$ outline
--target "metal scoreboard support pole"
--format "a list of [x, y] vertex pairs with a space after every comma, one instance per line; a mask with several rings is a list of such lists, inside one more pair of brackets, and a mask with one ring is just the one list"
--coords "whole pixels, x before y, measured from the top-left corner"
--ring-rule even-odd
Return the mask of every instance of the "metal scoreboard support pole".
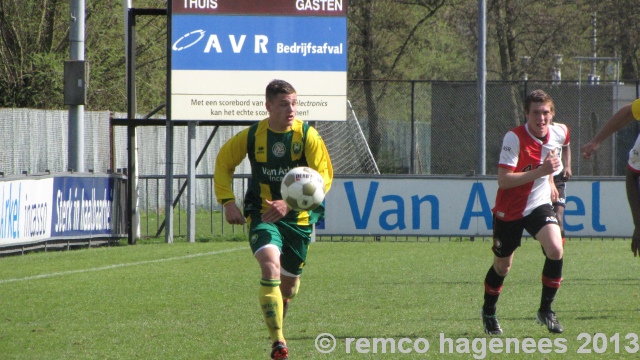
[[191, 120], [188, 125], [188, 170], [187, 174], [188, 178], [187, 205], [187, 238], [188, 242], [193, 243], [195, 242], [195, 218], [196, 210], [195, 205], [196, 181], [196, 161], [195, 157], [196, 149], [196, 131], [197, 123]]
[[126, 41], [127, 47], [126, 51], [127, 63], [127, 120], [125, 123], [127, 126], [127, 142], [128, 154], [127, 158], [128, 166], [127, 177], [128, 181], [127, 202], [128, 243], [132, 245], [136, 243], [137, 237], [138, 220], [137, 205], [137, 182], [138, 172], [137, 168], [136, 127], [135, 118], [137, 110], [135, 73], [136, 61], [136, 37], [135, 33], [136, 21], [136, 16], [143, 16], [147, 15], [156, 16], [167, 15], [167, 9], [144, 9], [128, 8], [127, 13], [127, 26]]

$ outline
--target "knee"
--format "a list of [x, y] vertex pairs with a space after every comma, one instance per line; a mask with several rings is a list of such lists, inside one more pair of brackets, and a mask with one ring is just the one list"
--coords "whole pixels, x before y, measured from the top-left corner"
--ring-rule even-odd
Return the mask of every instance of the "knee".
[[497, 274], [502, 277], [506, 277], [510, 270], [511, 266], [511, 264], [503, 263], [497, 262], [499, 263], [494, 263], [494, 268]]
[[269, 279], [276, 279], [280, 278], [280, 253], [278, 249], [273, 246], [266, 246], [254, 252], [254, 256], [258, 262], [262, 273], [262, 278]]
[[554, 247], [546, 251], [545, 249], [545, 252], [547, 257], [552, 260], [559, 260], [563, 258], [563, 248], [561, 247]]
[[561, 240], [553, 242], [549, 243], [548, 243], [546, 247], [544, 247], [543, 246], [546, 257], [552, 260], [557, 260], [562, 259], [563, 255], [563, 247], [562, 242]]
[[263, 278], [270, 279], [276, 279], [280, 278], [280, 267], [278, 263], [277, 262], [269, 261], [262, 261], [261, 263], [260, 261], [260, 265], [262, 276]]

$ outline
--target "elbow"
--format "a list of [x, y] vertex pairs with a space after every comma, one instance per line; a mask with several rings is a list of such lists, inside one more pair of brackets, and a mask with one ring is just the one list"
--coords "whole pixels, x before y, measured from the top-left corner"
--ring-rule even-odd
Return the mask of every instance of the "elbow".
[[498, 187], [503, 190], [505, 190], [511, 188], [511, 187], [505, 179], [500, 179], [499, 177], [498, 182]]

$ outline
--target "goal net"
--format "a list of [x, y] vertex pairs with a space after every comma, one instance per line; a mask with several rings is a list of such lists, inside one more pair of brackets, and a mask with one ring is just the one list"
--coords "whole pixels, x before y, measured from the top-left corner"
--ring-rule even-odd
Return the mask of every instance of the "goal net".
[[347, 121], [321, 121], [315, 122], [314, 126], [323, 138], [329, 152], [334, 170], [335, 174], [378, 174], [380, 173], [358, 121], [350, 102], [347, 102], [348, 106], [347, 117]]

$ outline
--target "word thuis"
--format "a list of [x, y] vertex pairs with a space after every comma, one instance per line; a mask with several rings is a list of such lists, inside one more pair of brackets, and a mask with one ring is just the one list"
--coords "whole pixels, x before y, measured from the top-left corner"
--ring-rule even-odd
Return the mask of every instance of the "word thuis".
[[217, 0], [184, 0], [184, 8], [187, 9], [217, 9], [218, 5]]

